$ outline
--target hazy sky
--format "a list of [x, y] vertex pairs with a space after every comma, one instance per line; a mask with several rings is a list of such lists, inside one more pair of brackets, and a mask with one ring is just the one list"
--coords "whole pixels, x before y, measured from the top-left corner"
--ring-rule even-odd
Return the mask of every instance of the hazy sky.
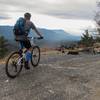
[[23, 16], [24, 13], [26, 12], [30, 12], [32, 15], [32, 20], [38, 28], [39, 27], [48, 28], [52, 28], [63, 29], [67, 31], [72, 31], [76, 33], [79, 33], [81, 28], [82, 29], [83, 29], [87, 27], [94, 27], [94, 24], [93, 19], [95, 14], [96, 6], [96, 1], [98, 0], [0, 0], [0, 25], [14, 25], [15, 22], [18, 17]]

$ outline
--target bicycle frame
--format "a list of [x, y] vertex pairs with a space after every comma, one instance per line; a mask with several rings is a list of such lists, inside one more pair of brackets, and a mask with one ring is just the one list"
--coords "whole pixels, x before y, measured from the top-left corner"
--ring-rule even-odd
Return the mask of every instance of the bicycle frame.
[[36, 37], [28, 37], [29, 40], [32, 46], [36, 46], [36, 40], [38, 40], [38, 38]]
[[[16, 51], [11, 54], [7, 60], [5, 68], [6, 73], [8, 77], [13, 78], [17, 77], [21, 71], [23, 66], [24, 66], [25, 62], [24, 64], [25, 60], [25, 54], [26, 50], [25, 52], [23, 47], [20, 53], [20, 51]], [[33, 56], [32, 56], [31, 63], [33, 66], [34, 67], [38, 66], [40, 59], [40, 48], [34, 44], [36, 41], [36, 39], [40, 39], [38, 38], [28, 37], [29, 41], [30, 40], [32, 47], [32, 51], [31, 52]], [[15, 61], [15, 65], [13, 65], [11, 66], [11, 63], [9, 63], [10, 59], [12, 59], [13, 55], [17, 55], [16, 54], [18, 55], [16, 60]], [[34, 50], [37, 50], [38, 54], [38, 56], [35, 56], [37, 57], [36, 60], [33, 58], [35, 54], [36, 55], [35, 53], [34, 55]], [[10, 72], [9, 67], [11, 67], [13, 66], [15, 67], [15, 70], [12, 69]], [[17, 67], [18, 65], [18, 69], [17, 71]]]
[[18, 59], [17, 65], [21, 65], [21, 60], [22, 62], [23, 57], [22, 57]]
[[[29, 40], [32, 46], [36, 46], [36, 44], [35, 43], [37, 39], [38, 41], [38, 38], [36, 37], [28, 37]], [[25, 58], [25, 52], [23, 50], [22, 55], [22, 57], [18, 59], [17, 65], [21, 65], [21, 60]]]

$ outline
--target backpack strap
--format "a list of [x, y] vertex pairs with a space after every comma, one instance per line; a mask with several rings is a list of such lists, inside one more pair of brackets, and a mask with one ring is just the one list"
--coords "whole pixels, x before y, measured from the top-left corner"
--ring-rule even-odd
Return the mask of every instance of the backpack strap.
[[19, 30], [23, 33], [25, 32], [25, 23], [26, 23], [25, 19], [21, 17], [20, 19], [19, 17], [18, 26]]

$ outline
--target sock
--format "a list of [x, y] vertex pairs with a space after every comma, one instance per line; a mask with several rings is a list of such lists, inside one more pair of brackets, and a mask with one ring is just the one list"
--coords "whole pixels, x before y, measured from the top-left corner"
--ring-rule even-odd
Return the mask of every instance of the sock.
[[30, 62], [29, 61], [31, 60], [32, 56], [31, 51], [27, 51], [26, 54], [26, 61]]

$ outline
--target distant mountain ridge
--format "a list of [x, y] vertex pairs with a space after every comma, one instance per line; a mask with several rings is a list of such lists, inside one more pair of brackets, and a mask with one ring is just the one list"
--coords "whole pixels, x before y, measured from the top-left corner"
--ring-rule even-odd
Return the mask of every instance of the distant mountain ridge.
[[[48, 45], [49, 44], [53, 44], [63, 41], [79, 41], [80, 39], [80, 37], [78, 36], [71, 35], [71, 34], [64, 31], [64, 30], [59, 29], [55, 30], [57, 29], [53, 30], [41, 28], [38, 28], [39, 32], [41, 32], [43, 35], [44, 39], [43, 43], [46, 43]], [[0, 26], [0, 36], [4, 36], [7, 40], [11, 42], [14, 41], [13, 28], [13, 26]], [[37, 36], [32, 30], [30, 33], [30, 36]]]

